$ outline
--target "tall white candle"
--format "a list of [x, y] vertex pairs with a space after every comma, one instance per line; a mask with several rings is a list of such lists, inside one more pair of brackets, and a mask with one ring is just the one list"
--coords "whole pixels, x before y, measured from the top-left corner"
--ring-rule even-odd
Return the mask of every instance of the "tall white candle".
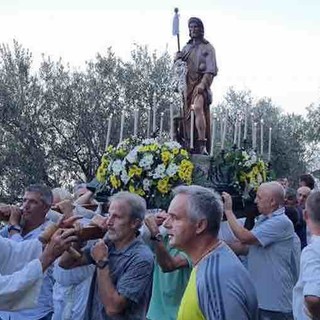
[[147, 116], [147, 138], [150, 138], [150, 129], [151, 113], [151, 109], [149, 106]]
[[174, 138], [174, 119], [173, 121], [174, 113], [174, 109], [173, 109], [174, 107], [172, 103], [170, 106], [170, 136], [172, 141]]
[[210, 156], [213, 156], [213, 152], [214, 148], [215, 140], [216, 122], [216, 118], [215, 114], [213, 114], [212, 121], [212, 126], [211, 139], [211, 143]]
[[237, 117], [234, 125], [234, 134], [233, 145], [235, 146], [237, 144], [237, 140], [238, 124], [238, 119]]
[[140, 110], [136, 109], [134, 111], [134, 136], [137, 137], [138, 129], [138, 117], [139, 111]]
[[260, 133], [260, 148], [261, 146], [260, 151], [261, 155], [263, 155], [264, 146], [263, 143], [263, 129], [264, 121], [265, 120], [261, 119], [260, 124], [261, 124]]
[[224, 118], [223, 125], [223, 126], [222, 142], [221, 143], [221, 150], [224, 150], [225, 144], [226, 135], [227, 127], [227, 115], [228, 117], [227, 112]]
[[110, 141], [111, 128], [112, 122], [111, 123], [112, 119], [112, 115], [111, 115], [108, 120], [108, 126], [107, 131], [106, 144], [105, 148], [106, 150], [109, 145]]
[[245, 109], [245, 113], [244, 128], [244, 133], [243, 140], [245, 141], [247, 139], [248, 123], [248, 105], [246, 105]]
[[121, 143], [123, 139], [124, 122], [125, 118], [125, 110], [123, 110], [121, 116], [120, 132], [119, 144], [120, 143]]
[[252, 148], [255, 149], [254, 146], [254, 115], [255, 114], [251, 113], [251, 132], [252, 144]]
[[270, 127], [269, 130], [269, 134], [268, 149], [268, 162], [270, 162], [271, 158], [271, 148], [272, 132], [272, 127]]
[[238, 125], [238, 135], [237, 139], [239, 140], [237, 142], [237, 146], [240, 150], [241, 144], [241, 120], [239, 120]]
[[160, 126], [159, 135], [161, 135], [163, 131], [163, 126], [164, 114], [162, 111], [160, 119]]
[[155, 99], [155, 95], [154, 97], [153, 110], [153, 116], [152, 121], [153, 119], [152, 126], [152, 131], [155, 132], [156, 130], [156, 115], [157, 107]]
[[194, 122], [195, 118], [194, 113], [194, 107], [192, 104], [191, 108], [191, 112], [190, 127], [190, 150], [194, 149]]
[[220, 121], [219, 119], [220, 123], [220, 141], [222, 144], [223, 129], [224, 123], [223, 118], [221, 113], [220, 115]]
[[252, 141], [253, 139], [252, 143], [252, 147], [255, 151], [257, 148], [257, 124], [255, 121], [253, 124], [253, 130], [252, 139], [253, 137]]

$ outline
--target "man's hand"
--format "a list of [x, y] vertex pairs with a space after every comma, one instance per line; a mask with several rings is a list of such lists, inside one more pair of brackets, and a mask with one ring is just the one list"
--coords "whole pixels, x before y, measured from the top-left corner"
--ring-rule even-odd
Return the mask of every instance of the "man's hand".
[[58, 223], [58, 227], [61, 228], [65, 229], [69, 228], [73, 228], [76, 221], [83, 218], [80, 216], [72, 216], [68, 218], [65, 216], [63, 216], [61, 220]]
[[105, 231], [107, 231], [108, 227], [108, 217], [104, 217], [98, 214], [96, 214], [91, 220], [90, 225], [93, 225], [98, 227]]
[[169, 215], [166, 213], [167, 212], [163, 210], [159, 213], [155, 214], [155, 219], [158, 226], [162, 225], [164, 221], [168, 218]]
[[10, 206], [10, 213], [9, 224], [12, 225], [18, 225], [20, 224], [21, 216], [21, 209], [18, 207], [14, 206]]
[[71, 200], [63, 200], [55, 205], [59, 210], [65, 217], [71, 217], [73, 214], [74, 205], [73, 205]]
[[72, 242], [76, 242], [78, 240], [76, 236], [74, 234], [74, 229], [58, 229], [52, 236], [50, 241], [46, 246], [40, 258], [40, 262], [42, 263], [43, 271], [45, 271], [63, 252], [70, 248]]
[[182, 59], [183, 55], [181, 51], [178, 51], [175, 56], [174, 58], [174, 62], [180, 59]]
[[108, 248], [104, 241], [105, 240], [100, 239], [94, 246], [91, 251], [91, 255], [93, 259], [94, 259], [96, 263], [100, 261], [107, 260], [108, 258]]
[[159, 233], [159, 228], [157, 224], [156, 219], [154, 214], [147, 214], [144, 220], [145, 224], [148, 228], [151, 234], [151, 237], [153, 237]]
[[200, 83], [200, 84], [197, 85], [195, 89], [195, 93], [198, 94], [202, 94], [204, 92], [205, 88], [205, 87], [204, 85]]
[[222, 192], [222, 198], [224, 202], [224, 210], [225, 212], [232, 211], [232, 199], [231, 195], [225, 192]]

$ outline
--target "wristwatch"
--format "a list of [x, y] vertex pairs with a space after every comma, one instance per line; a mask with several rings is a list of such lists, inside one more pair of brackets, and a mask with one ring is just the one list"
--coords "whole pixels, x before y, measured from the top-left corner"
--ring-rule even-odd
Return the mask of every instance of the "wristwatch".
[[157, 242], [161, 242], [163, 239], [163, 237], [161, 233], [157, 233], [156, 235], [150, 237], [150, 240], [157, 241]]
[[18, 225], [10, 225], [8, 228], [8, 232], [10, 233], [11, 231], [15, 231], [20, 233], [22, 230], [22, 228]]
[[107, 265], [108, 267], [109, 261], [108, 259], [102, 259], [104, 260], [100, 260], [96, 262], [96, 266], [100, 269], [104, 269]]

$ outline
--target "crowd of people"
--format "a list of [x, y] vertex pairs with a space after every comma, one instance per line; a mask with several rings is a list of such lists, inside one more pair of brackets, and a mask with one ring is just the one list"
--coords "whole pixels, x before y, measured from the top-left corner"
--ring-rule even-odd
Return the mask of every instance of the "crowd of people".
[[[136, 194], [125, 192], [120, 192], [110, 197], [107, 205], [97, 203], [85, 184], [76, 185], [73, 195], [60, 187], [52, 190], [41, 184], [26, 187], [21, 206], [0, 205], [0, 216], [8, 217], [6, 225], [0, 231], [0, 244], [2, 256], [0, 263], [0, 320], [98, 320], [115, 319], [182, 320], [215, 319], [237, 320], [251, 319], [272, 320], [293, 319], [297, 320], [320, 319], [320, 213], [320, 191], [314, 190], [314, 180], [310, 174], [300, 176], [299, 187], [296, 191], [289, 187], [287, 178], [261, 184], [257, 191], [255, 200], [257, 211], [239, 219], [233, 210], [232, 196], [225, 192], [220, 195], [211, 189], [195, 185], [178, 187], [173, 190], [174, 196], [167, 211], [147, 210], [145, 200]], [[76, 230], [80, 227], [95, 226], [105, 235], [99, 239], [81, 240]], [[39, 240], [54, 224], [56, 230], [46, 244]]]

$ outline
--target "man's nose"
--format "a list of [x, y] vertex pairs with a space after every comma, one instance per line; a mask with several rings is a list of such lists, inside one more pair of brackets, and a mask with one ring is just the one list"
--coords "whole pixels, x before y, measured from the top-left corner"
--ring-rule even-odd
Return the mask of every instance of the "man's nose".
[[171, 219], [169, 215], [165, 220], [164, 219], [163, 225], [165, 228], [170, 229], [171, 227]]

